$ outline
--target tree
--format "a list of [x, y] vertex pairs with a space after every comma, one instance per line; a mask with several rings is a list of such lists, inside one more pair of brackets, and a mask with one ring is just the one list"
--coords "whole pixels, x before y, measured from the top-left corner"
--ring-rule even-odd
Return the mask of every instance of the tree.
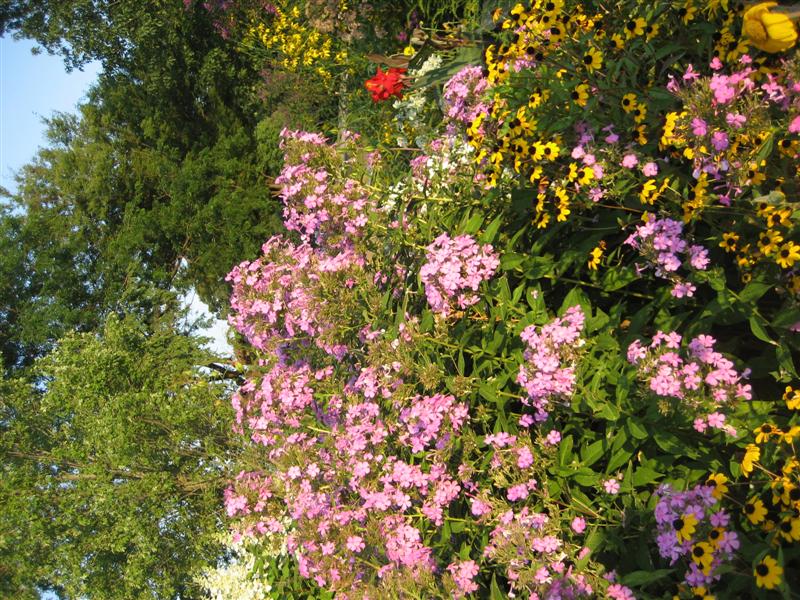
[[137, 317], [110, 315], [99, 333], [71, 333], [64, 337], [50, 355], [37, 361], [28, 377], [3, 380], [0, 401], [0, 453], [2, 457], [0, 535], [0, 589], [20, 594], [37, 586], [59, 589], [64, 598], [190, 598], [195, 593], [191, 579], [198, 568], [214, 564], [221, 551], [216, 537], [221, 525], [222, 490], [226, 480], [225, 467], [233, 449], [229, 445], [229, 383], [198, 371], [212, 359], [200, 346], [201, 340], [181, 332], [180, 321], [171, 311], [147, 325]]

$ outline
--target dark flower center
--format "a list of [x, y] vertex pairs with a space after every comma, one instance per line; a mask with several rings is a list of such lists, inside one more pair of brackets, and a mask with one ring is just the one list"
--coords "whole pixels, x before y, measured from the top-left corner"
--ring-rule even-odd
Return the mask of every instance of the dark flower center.
[[766, 565], [762, 563], [758, 565], [757, 564], [756, 570], [755, 568], [757, 574], [762, 577], [764, 577], [769, 573], [769, 569], [767, 565]]

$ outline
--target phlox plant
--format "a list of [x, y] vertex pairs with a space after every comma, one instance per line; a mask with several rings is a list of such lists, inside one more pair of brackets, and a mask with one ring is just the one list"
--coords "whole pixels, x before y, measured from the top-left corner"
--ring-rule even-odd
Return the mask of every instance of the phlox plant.
[[800, 502], [794, 453], [798, 432], [796, 380], [800, 248], [795, 241], [797, 71], [792, 49], [782, 56], [763, 53], [741, 36], [744, 7], [724, 2], [535, 2], [489, 10], [479, 35], [451, 39], [440, 69], [427, 73], [423, 84], [439, 92], [441, 119], [416, 124], [417, 149], [339, 132], [338, 142], [305, 131], [284, 133], [285, 166], [277, 182], [288, 232], [265, 243], [263, 256], [234, 268], [231, 321], [242, 335], [246, 382], [234, 397], [235, 430], [245, 448], [224, 499], [233, 530], [244, 537], [275, 535], [286, 541], [291, 576], [275, 582], [286, 595], [313, 588], [343, 598], [525, 597], [556, 598], [790, 597], [800, 589]]

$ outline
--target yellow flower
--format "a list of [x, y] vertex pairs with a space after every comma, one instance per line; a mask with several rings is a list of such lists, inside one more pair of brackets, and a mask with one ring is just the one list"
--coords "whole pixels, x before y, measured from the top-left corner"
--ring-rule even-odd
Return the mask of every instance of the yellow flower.
[[754, 575], [756, 578], [756, 586], [763, 588], [771, 589], [780, 584], [783, 568], [778, 565], [776, 560], [770, 556], [766, 556], [754, 567]]
[[625, 25], [626, 36], [629, 40], [634, 37], [643, 35], [647, 24], [646, 20], [638, 16], [637, 18], [629, 20]]
[[800, 518], [795, 518], [787, 517], [782, 521], [778, 527], [779, 534], [788, 542], [800, 540]]
[[655, 195], [654, 193], [657, 189], [656, 179], [650, 179], [645, 182], [639, 196], [640, 201], [644, 204], [653, 204], [655, 199]]
[[637, 99], [636, 94], [632, 93], [628, 93], [623, 96], [621, 103], [623, 110], [627, 113], [632, 112], [636, 108], [637, 104]]
[[618, 33], [614, 33], [610, 38], [614, 45], [615, 49], [620, 50], [624, 49], [625, 41], [623, 37]]
[[695, 531], [698, 520], [692, 513], [687, 513], [676, 519], [672, 522], [672, 526], [675, 531], [679, 543], [691, 540], [691, 536]]
[[572, 99], [578, 105], [582, 107], [586, 106], [589, 96], [589, 86], [586, 84], [580, 84], [576, 86], [571, 95]]
[[412, 56], [414, 55], [416, 51], [414, 47], [411, 45], [407, 45], [403, 50], [403, 54], [406, 56]]
[[792, 242], [789, 241], [781, 246], [776, 257], [776, 262], [783, 268], [791, 268], [796, 261], [800, 260], [800, 247]]
[[711, 495], [719, 501], [729, 488], [725, 485], [728, 479], [723, 473], [711, 474], [705, 483], [706, 486], [714, 488]]
[[747, 477], [752, 473], [754, 467], [754, 463], [760, 459], [760, 448], [754, 444], [748, 444], [746, 451], [741, 464], [742, 473]]
[[800, 409], [800, 389], [795, 390], [791, 386], [787, 386], [784, 393], [783, 398], [787, 405], [790, 410], [796, 410]]
[[693, 562], [701, 566], [702, 571], [707, 574], [714, 559], [714, 549], [708, 542], [699, 542], [692, 547], [692, 552], [691, 554]]
[[768, 423], [764, 423], [753, 431], [756, 435], [756, 443], [760, 444], [769, 441], [769, 438], [773, 435], [781, 435], [782, 431]]
[[586, 166], [581, 169], [580, 174], [578, 181], [579, 185], [587, 185], [591, 183], [595, 178], [594, 171], [591, 166]]
[[588, 267], [593, 270], [597, 270], [599, 264], [604, 253], [606, 245], [604, 241], [600, 241], [597, 247], [590, 251], [590, 258], [588, 262]]
[[647, 112], [647, 106], [642, 104], [638, 104], [633, 110], [634, 121], [638, 124], [643, 122], [646, 118]]
[[739, 237], [736, 233], [732, 232], [723, 233], [723, 241], [718, 245], [723, 248], [724, 248], [726, 252], [732, 252], [736, 250], [736, 243], [739, 239]]
[[744, 13], [742, 30], [753, 45], [762, 50], [770, 53], [774, 53], [789, 49], [794, 45], [797, 39], [797, 32], [794, 24], [787, 14], [779, 12], [770, 12], [770, 9], [777, 6], [777, 2], [761, 2], [751, 7]]
[[590, 72], [594, 71], [601, 68], [603, 60], [602, 53], [598, 49], [591, 47], [583, 57], [583, 63], [586, 69]]
[[767, 510], [760, 498], [751, 498], [745, 503], [744, 510], [746, 517], [752, 524], [756, 525], [765, 520]]
[[777, 250], [778, 246], [783, 240], [783, 238], [778, 231], [770, 229], [764, 231], [759, 234], [759, 247], [762, 253], [767, 257]]

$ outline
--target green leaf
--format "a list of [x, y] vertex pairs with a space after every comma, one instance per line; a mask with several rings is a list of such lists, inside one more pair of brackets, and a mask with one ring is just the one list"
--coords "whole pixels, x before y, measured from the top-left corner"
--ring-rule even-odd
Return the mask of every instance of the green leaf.
[[637, 439], [642, 440], [648, 438], [649, 434], [647, 430], [641, 423], [639, 420], [633, 417], [629, 417], [625, 423], [625, 428], [627, 433], [633, 437]]
[[634, 487], [639, 487], [647, 485], [653, 482], [659, 478], [663, 477], [663, 474], [658, 472], [651, 468], [646, 466], [641, 466], [635, 470], [632, 480]]
[[624, 575], [620, 580], [622, 584], [631, 587], [636, 587], [648, 584], [655, 581], [665, 578], [674, 573], [675, 569], [656, 569], [658, 570], [636, 571]]
[[505, 600], [506, 596], [502, 592], [499, 587], [496, 580], [496, 574], [492, 574], [492, 580], [490, 586], [490, 600]]
[[573, 438], [571, 434], [562, 439], [559, 445], [557, 457], [559, 466], [566, 466], [572, 463], [573, 456], [572, 458]]
[[751, 330], [756, 337], [761, 340], [768, 343], [774, 345], [778, 345], [769, 335], [765, 328], [761, 322], [760, 318], [754, 315], [749, 318], [749, 322]]
[[584, 466], [590, 466], [599, 460], [607, 450], [607, 444], [606, 440], [602, 439], [582, 448], [580, 452], [581, 457], [581, 461]]
[[758, 301], [765, 293], [774, 287], [774, 285], [754, 280], [749, 283], [739, 294], [740, 301], [750, 303]]
[[480, 237], [479, 240], [481, 243], [485, 243], [492, 244], [503, 221], [502, 215], [495, 218], [489, 225]]

